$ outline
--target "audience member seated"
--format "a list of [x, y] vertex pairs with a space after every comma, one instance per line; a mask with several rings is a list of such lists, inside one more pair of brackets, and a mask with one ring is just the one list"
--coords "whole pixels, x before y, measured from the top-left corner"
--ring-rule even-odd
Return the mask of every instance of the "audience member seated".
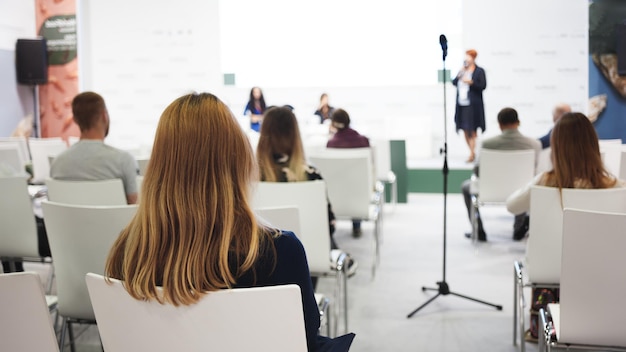
[[[555, 106], [553, 110], [552, 115], [553, 123], [556, 124], [559, 119], [563, 116], [563, 114], [571, 112], [571, 106], [565, 103], [560, 103]], [[542, 145], [542, 149], [546, 149], [550, 147], [550, 137], [552, 132], [552, 128], [548, 133], [542, 137], [538, 138]]]
[[507, 209], [514, 214], [522, 214], [528, 212], [530, 208], [530, 190], [533, 185], [537, 185], [560, 188], [600, 189], [626, 186], [624, 182], [615, 178], [605, 168], [601, 158], [597, 133], [589, 120], [584, 114], [576, 112], [565, 113], [557, 122], [551, 134], [551, 142], [553, 167], [551, 171], [540, 173], [525, 187], [513, 193], [507, 200]]
[[[266, 111], [256, 152], [260, 173], [260, 181], [273, 182], [293, 182], [317, 180], [321, 180], [322, 176], [314, 167], [307, 165], [303, 146], [296, 117], [289, 107], [272, 107]], [[339, 249], [334, 239], [335, 225], [335, 216], [329, 201], [328, 206], [329, 229], [331, 245], [331, 249]], [[357, 264], [350, 256], [348, 262], [348, 276], [352, 275], [356, 272]]]
[[[164, 110], [158, 125], [148, 171], [145, 176], [137, 215], [122, 232], [114, 244], [107, 260], [105, 271], [106, 275], [124, 281], [129, 294], [140, 300], [152, 300], [175, 305], [191, 305], [198, 301], [204, 293], [221, 289], [288, 284], [298, 284], [301, 290], [308, 347], [308, 351], [327, 351], [344, 342], [348, 347], [338, 350], [347, 351], [354, 334], [350, 334], [334, 339], [319, 336], [320, 317], [311, 282], [305, 252], [301, 243], [293, 233], [267, 227], [258, 222], [249, 204], [250, 187], [257, 176], [257, 168], [252, 149], [245, 135], [227, 106], [210, 93], [184, 95], [173, 102]], [[157, 287], [162, 287], [163, 295], [157, 294]]]
[[[565, 188], [592, 189], [618, 188], [625, 187], [624, 181], [619, 180], [612, 176], [604, 167], [600, 152], [597, 133], [587, 116], [581, 113], [569, 112], [562, 115], [555, 125], [551, 133], [550, 141], [552, 157], [553, 169], [539, 174], [525, 187], [514, 192], [507, 200], [507, 209], [514, 214], [521, 214], [529, 212], [531, 187], [537, 185], [557, 188], [561, 190]], [[535, 341], [538, 335], [537, 326], [532, 324], [524, 336], [527, 341]], [[539, 302], [543, 290], [533, 289], [532, 293], [531, 302]], [[554, 291], [548, 291], [558, 303], [558, 289]], [[533, 304], [530, 310], [531, 318], [537, 314]]]
[[317, 110], [316, 110], [314, 114], [320, 117], [320, 123], [322, 124], [327, 120], [331, 119], [332, 113], [333, 113], [335, 109], [331, 106], [329, 104], [329, 100], [328, 95], [327, 93], [323, 93], [320, 98], [320, 103]]
[[[542, 148], [540, 143], [535, 139], [527, 137], [521, 134], [518, 129], [520, 125], [517, 111], [512, 108], [503, 108], [498, 114], [498, 123], [502, 133], [497, 136], [484, 140], [481, 147], [485, 149], [502, 150], [526, 150], [531, 149], [536, 151], [536, 161]], [[520, 240], [524, 238], [528, 230], [528, 217], [524, 211], [516, 215], [514, 223], [513, 240]], [[467, 180], [462, 183], [462, 191], [470, 220], [471, 223], [471, 210], [472, 204], [470, 192], [470, 180]], [[478, 241], [487, 241], [487, 237], [479, 213], [477, 213], [478, 231]], [[479, 176], [478, 160], [473, 170], [475, 175]], [[466, 237], [471, 237], [469, 233], [465, 233]]]
[[73, 119], [79, 127], [81, 132], [80, 140], [65, 151], [54, 158], [50, 170], [51, 177], [55, 179], [79, 181], [121, 179], [123, 183], [128, 204], [133, 204], [137, 202], [137, 187], [136, 178], [139, 172], [137, 161], [132, 155], [103, 143], [109, 131], [110, 120], [104, 100], [99, 94], [92, 92], [84, 92], [77, 95], [72, 102]]
[[[359, 134], [359, 133], [350, 127], [350, 122], [351, 122], [349, 114], [343, 109], [337, 109], [333, 112], [332, 117], [331, 130], [335, 130], [335, 133], [327, 143], [327, 148], [362, 148], [370, 146], [368, 138]], [[353, 219], [353, 237], [357, 238], [362, 235], [361, 224], [361, 220]]]
[[255, 131], [259, 132], [263, 117], [263, 115], [266, 109], [266, 105], [263, 93], [260, 87], [253, 87], [250, 92], [249, 100], [244, 111], [244, 115], [250, 114], [250, 128]]

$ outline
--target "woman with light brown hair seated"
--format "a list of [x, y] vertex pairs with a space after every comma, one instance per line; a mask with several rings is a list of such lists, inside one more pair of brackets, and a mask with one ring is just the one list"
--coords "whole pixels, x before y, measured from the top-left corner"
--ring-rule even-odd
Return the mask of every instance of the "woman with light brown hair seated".
[[602, 161], [597, 134], [591, 122], [583, 113], [572, 112], [563, 114], [555, 125], [551, 135], [552, 161], [553, 169], [539, 174], [525, 187], [513, 193], [507, 200], [507, 209], [515, 215], [530, 211], [530, 190], [533, 185], [537, 185], [560, 188], [599, 189], [618, 187], [624, 187], [624, 183], [609, 173], [605, 168]]
[[[332, 340], [318, 335], [320, 319], [303, 246], [293, 233], [268, 227], [258, 222], [250, 206], [249, 195], [252, 182], [257, 179], [257, 167], [250, 144], [231, 111], [216, 97], [207, 93], [186, 95], [177, 99], [167, 107], [160, 118], [149, 163], [144, 178], [137, 214], [115, 242], [107, 260], [105, 271], [107, 276], [122, 280], [130, 295], [139, 300], [153, 300], [178, 306], [194, 304], [207, 292], [223, 289], [288, 284], [297, 284], [301, 290], [307, 341], [309, 351], [324, 351], [340, 343], [347, 352], [354, 334]], [[157, 292], [158, 286], [162, 288], [162, 295]]]

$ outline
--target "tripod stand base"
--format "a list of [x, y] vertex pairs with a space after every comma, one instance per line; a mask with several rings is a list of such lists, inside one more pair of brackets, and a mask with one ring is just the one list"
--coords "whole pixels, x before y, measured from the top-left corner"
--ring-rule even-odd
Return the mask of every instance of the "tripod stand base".
[[446, 281], [437, 282], [438, 288], [422, 287], [422, 291], [428, 291], [426, 290], [435, 291], [439, 292], [434, 296], [432, 297], [423, 304], [417, 308], [407, 315], [407, 318], [410, 318], [420, 310], [441, 295], [446, 295], [451, 294], [455, 296], [473, 301], [479, 303], [494, 307], [498, 310], [502, 310], [502, 306], [494, 304], [481, 300], [470, 297], [450, 291], [449, 286]]

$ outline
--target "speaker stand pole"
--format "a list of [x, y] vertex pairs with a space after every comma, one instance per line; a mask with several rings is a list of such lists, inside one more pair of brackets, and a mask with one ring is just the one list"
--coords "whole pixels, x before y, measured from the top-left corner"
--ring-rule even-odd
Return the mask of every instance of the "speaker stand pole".
[[33, 91], [34, 103], [34, 113], [33, 124], [34, 130], [33, 128], [34, 136], [37, 138], [41, 138], [41, 122], [39, 98], [39, 86], [36, 84], [32, 86]]
[[444, 145], [439, 154], [443, 154], [444, 159], [442, 173], [443, 171], [443, 195], [444, 199], [443, 206], [443, 277], [441, 281], [436, 282], [438, 288], [422, 287], [422, 291], [435, 291], [438, 293], [420, 306], [408, 314], [407, 318], [410, 318], [420, 310], [440, 296], [449, 294], [479, 303], [491, 306], [501, 311], [503, 306], [490, 303], [485, 301], [470, 297], [451, 291], [446, 280], [447, 225], [447, 207], [448, 175], [449, 171], [448, 167], [447, 134], [447, 117], [446, 94], [446, 69], [445, 62], [447, 51], [447, 39], [446, 42], [446, 49], [444, 50], [443, 61], [443, 86], [444, 130]]

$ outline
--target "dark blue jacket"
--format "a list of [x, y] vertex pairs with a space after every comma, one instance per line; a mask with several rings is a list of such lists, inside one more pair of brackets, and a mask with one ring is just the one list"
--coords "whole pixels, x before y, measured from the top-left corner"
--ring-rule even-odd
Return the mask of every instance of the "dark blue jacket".
[[[472, 78], [473, 84], [469, 86], [469, 91], [468, 95], [474, 119], [473, 125], [481, 129], [484, 134], [486, 128], [484, 106], [482, 93], [486, 88], [487, 85], [485, 71], [483, 68], [476, 66], [474, 71], [472, 74]], [[455, 115], [455, 122], [458, 127], [459, 125], [460, 107], [458, 104], [458, 89], [456, 102], [457, 100]], [[451, 82], [456, 86], [459, 78], [457, 77]], [[457, 132], [459, 129], [457, 126]]]

